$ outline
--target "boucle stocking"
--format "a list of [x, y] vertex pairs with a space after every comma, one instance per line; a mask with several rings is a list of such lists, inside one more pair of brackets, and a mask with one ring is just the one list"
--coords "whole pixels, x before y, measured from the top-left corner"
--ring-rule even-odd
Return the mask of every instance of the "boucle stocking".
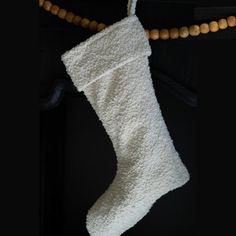
[[189, 180], [188, 172], [175, 149], [162, 116], [161, 111], [154, 92], [148, 61], [151, 51], [145, 32], [135, 13], [136, 1], [128, 1], [128, 17], [110, 26], [64, 54], [62, 59], [71, 78], [78, 91], [83, 91], [88, 100], [97, 114], [110, 138], [117, 156], [117, 170], [115, 178], [103, 195], [98, 199], [88, 212], [86, 225], [90, 236], [118, 236], [133, 226], [146, 215], [156, 200], [166, 193], [183, 185]]

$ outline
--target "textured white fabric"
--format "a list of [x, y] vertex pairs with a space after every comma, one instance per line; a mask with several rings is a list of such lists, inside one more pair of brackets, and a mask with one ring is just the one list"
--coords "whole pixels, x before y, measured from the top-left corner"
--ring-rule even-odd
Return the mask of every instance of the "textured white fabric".
[[141, 56], [150, 55], [151, 51], [149, 43], [145, 37], [143, 29], [136, 16], [127, 17], [88, 39], [64, 54], [62, 57], [68, 72], [79, 91], [81, 91], [87, 86], [96, 80], [109, 73], [113, 70]]
[[136, 10], [136, 6], [137, 0], [128, 0], [127, 11], [127, 15], [129, 16], [134, 15]]
[[134, 225], [147, 214], [156, 200], [166, 193], [183, 185], [189, 180], [188, 172], [175, 149], [164, 121], [154, 91], [149, 68], [148, 57], [151, 51], [144, 29], [136, 16], [132, 15], [113, 25], [67, 52], [61, 57], [73, 82], [79, 91], [83, 91], [104, 126], [106, 131], [111, 139], [117, 156], [117, 171], [114, 180], [105, 192], [88, 211], [86, 225], [90, 236], [118, 236]]

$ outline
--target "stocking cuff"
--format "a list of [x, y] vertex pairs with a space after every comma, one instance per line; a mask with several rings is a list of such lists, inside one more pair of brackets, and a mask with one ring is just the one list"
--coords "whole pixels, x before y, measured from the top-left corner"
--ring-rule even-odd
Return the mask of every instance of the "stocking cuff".
[[151, 49], [145, 32], [137, 17], [134, 15], [125, 18], [122, 20], [110, 26], [81, 43], [62, 55], [62, 60], [65, 65], [66, 69], [78, 91], [82, 91], [87, 86], [100, 78], [125, 64], [143, 56], [147, 56], [151, 55]]

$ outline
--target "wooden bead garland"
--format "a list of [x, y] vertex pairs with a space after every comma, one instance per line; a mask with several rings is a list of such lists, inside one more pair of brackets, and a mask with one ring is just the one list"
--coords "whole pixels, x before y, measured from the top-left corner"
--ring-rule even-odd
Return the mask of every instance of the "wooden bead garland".
[[209, 24], [205, 23], [202, 23], [200, 26], [200, 30], [201, 34], [205, 34], [209, 33], [210, 29], [209, 28]]
[[[164, 40], [171, 39], [186, 38], [190, 36], [195, 37], [201, 34], [206, 34], [210, 32], [216, 32], [220, 30], [223, 30], [229, 27], [236, 27], [236, 16], [229, 16], [225, 19], [223, 18], [217, 21], [212, 21], [208, 24], [209, 23], [202, 23], [200, 26], [195, 24], [190, 26], [191, 27], [184, 26], [180, 28], [162, 29], [150, 29], [152, 30], [145, 29], [146, 34], [148, 39], [155, 40], [160, 40], [158, 39]], [[64, 19], [68, 22], [80, 27], [89, 29], [92, 31], [101, 31], [107, 27], [107, 25], [103, 23], [99, 23], [95, 20], [91, 21], [87, 18], [83, 18], [78, 15], [76, 15], [72, 12], [68, 12], [64, 9], [61, 8], [57, 5], [52, 4], [50, 1], [38, 0], [39, 7], [40, 7], [54, 15], [57, 15], [60, 19]]]
[[189, 34], [192, 36], [198, 36], [200, 33], [200, 27], [197, 25], [193, 25], [189, 27]]
[[80, 22], [82, 18], [80, 16], [76, 15], [73, 19], [73, 24], [77, 26], [81, 25], [80, 24]]
[[94, 20], [92, 21], [91, 21], [89, 25], [89, 29], [92, 31], [96, 31], [97, 30], [98, 22]]
[[86, 18], [85, 18], [81, 19], [81, 20], [80, 24], [82, 28], [88, 28], [89, 24], [90, 24], [90, 20]]
[[236, 25], [236, 17], [234, 16], [231, 16], [227, 17], [227, 22], [229, 27], [235, 27]]
[[46, 11], [50, 11], [52, 6], [52, 3], [49, 1], [44, 1], [43, 6], [43, 7]]
[[53, 15], [57, 15], [60, 9], [60, 7], [56, 5], [53, 5], [51, 8], [51, 12]]
[[222, 29], [226, 29], [228, 26], [227, 20], [225, 19], [220, 19], [218, 23], [219, 24], [219, 28]]
[[219, 30], [219, 26], [218, 22], [214, 21], [211, 21], [209, 25], [209, 28], [211, 32], [217, 32]]
[[169, 34], [171, 39], [177, 39], [179, 36], [179, 29], [177, 28], [174, 28], [170, 29], [170, 30]]
[[181, 38], [187, 38], [189, 36], [189, 32], [188, 27], [184, 26], [180, 28], [179, 33]]
[[65, 9], [59, 9], [58, 13], [58, 17], [61, 19], [65, 19], [67, 12]]
[[160, 32], [160, 37], [162, 40], [166, 40], [169, 39], [169, 30], [167, 29], [161, 29]]
[[156, 40], [159, 39], [160, 36], [159, 31], [158, 29], [154, 29], [150, 31], [150, 37], [152, 40]]

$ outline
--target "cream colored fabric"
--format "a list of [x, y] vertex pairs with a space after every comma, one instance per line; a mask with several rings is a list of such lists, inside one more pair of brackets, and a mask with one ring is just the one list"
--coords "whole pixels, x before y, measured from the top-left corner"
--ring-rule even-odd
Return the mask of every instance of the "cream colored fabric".
[[71, 78], [78, 91], [82, 91], [89, 101], [112, 141], [117, 157], [117, 170], [115, 178], [109, 187], [88, 211], [86, 225], [90, 236], [119, 236], [134, 225], [147, 214], [156, 200], [168, 192], [185, 184], [189, 179], [189, 174], [175, 149], [164, 121], [154, 91], [149, 68], [148, 57], [152, 53], [144, 30], [136, 15], [131, 14], [129, 16], [88, 39], [64, 54], [62, 59]]

